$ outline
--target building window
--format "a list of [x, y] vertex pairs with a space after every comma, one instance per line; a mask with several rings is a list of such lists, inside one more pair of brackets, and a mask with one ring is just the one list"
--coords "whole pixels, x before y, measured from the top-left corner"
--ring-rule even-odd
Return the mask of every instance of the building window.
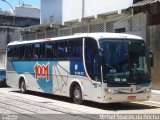
[[119, 29], [115, 29], [115, 33], [121, 33], [126, 32], [125, 28], [117, 28]]
[[133, 4], [138, 3], [136, 2], [144, 1], [142, 0], [133, 0]]

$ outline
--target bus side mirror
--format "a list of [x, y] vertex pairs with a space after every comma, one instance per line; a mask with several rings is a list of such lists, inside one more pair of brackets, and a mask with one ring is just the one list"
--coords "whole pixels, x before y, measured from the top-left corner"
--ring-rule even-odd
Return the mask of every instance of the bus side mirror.
[[99, 57], [100, 65], [104, 64], [103, 63], [103, 52], [100, 48], [99, 51]]
[[151, 52], [149, 52], [149, 62], [151, 67], [153, 67], [154, 63], [153, 53]]

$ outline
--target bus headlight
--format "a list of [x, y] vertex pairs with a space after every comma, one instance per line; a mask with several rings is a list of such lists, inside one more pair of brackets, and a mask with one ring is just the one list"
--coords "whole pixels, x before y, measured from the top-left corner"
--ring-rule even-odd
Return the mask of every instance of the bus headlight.
[[107, 88], [103, 90], [107, 93], [118, 93], [118, 90], [117, 89], [113, 89]]
[[151, 92], [151, 88], [147, 88], [142, 91], [144, 92]]
[[151, 92], [151, 88], [147, 88], [147, 92]]

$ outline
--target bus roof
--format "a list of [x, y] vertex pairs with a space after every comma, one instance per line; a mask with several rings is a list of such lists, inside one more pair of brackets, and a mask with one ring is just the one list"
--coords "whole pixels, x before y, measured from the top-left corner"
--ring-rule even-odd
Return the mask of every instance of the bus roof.
[[126, 39], [133, 39], [142, 40], [142, 38], [138, 36], [128, 34], [118, 33], [79, 33], [81, 34], [77, 34], [68, 36], [57, 37], [51, 38], [37, 39], [37, 40], [21, 41], [15, 41], [8, 44], [8, 46], [13, 45], [22, 44], [33, 43], [42, 42], [46, 41], [46, 42], [57, 40], [70, 39], [75, 38], [90, 37], [95, 38], [97, 41], [101, 38], [111, 38], [115, 39], [113, 38], [121, 39], [119, 38]]

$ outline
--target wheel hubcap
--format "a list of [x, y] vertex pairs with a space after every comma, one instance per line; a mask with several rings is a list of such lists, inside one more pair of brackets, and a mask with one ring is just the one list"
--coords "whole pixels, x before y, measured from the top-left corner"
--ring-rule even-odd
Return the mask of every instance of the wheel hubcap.
[[22, 82], [21, 85], [21, 89], [23, 92], [25, 88], [24, 87], [24, 82]]
[[74, 95], [76, 99], [79, 99], [81, 96], [81, 94], [79, 89], [75, 89]]

